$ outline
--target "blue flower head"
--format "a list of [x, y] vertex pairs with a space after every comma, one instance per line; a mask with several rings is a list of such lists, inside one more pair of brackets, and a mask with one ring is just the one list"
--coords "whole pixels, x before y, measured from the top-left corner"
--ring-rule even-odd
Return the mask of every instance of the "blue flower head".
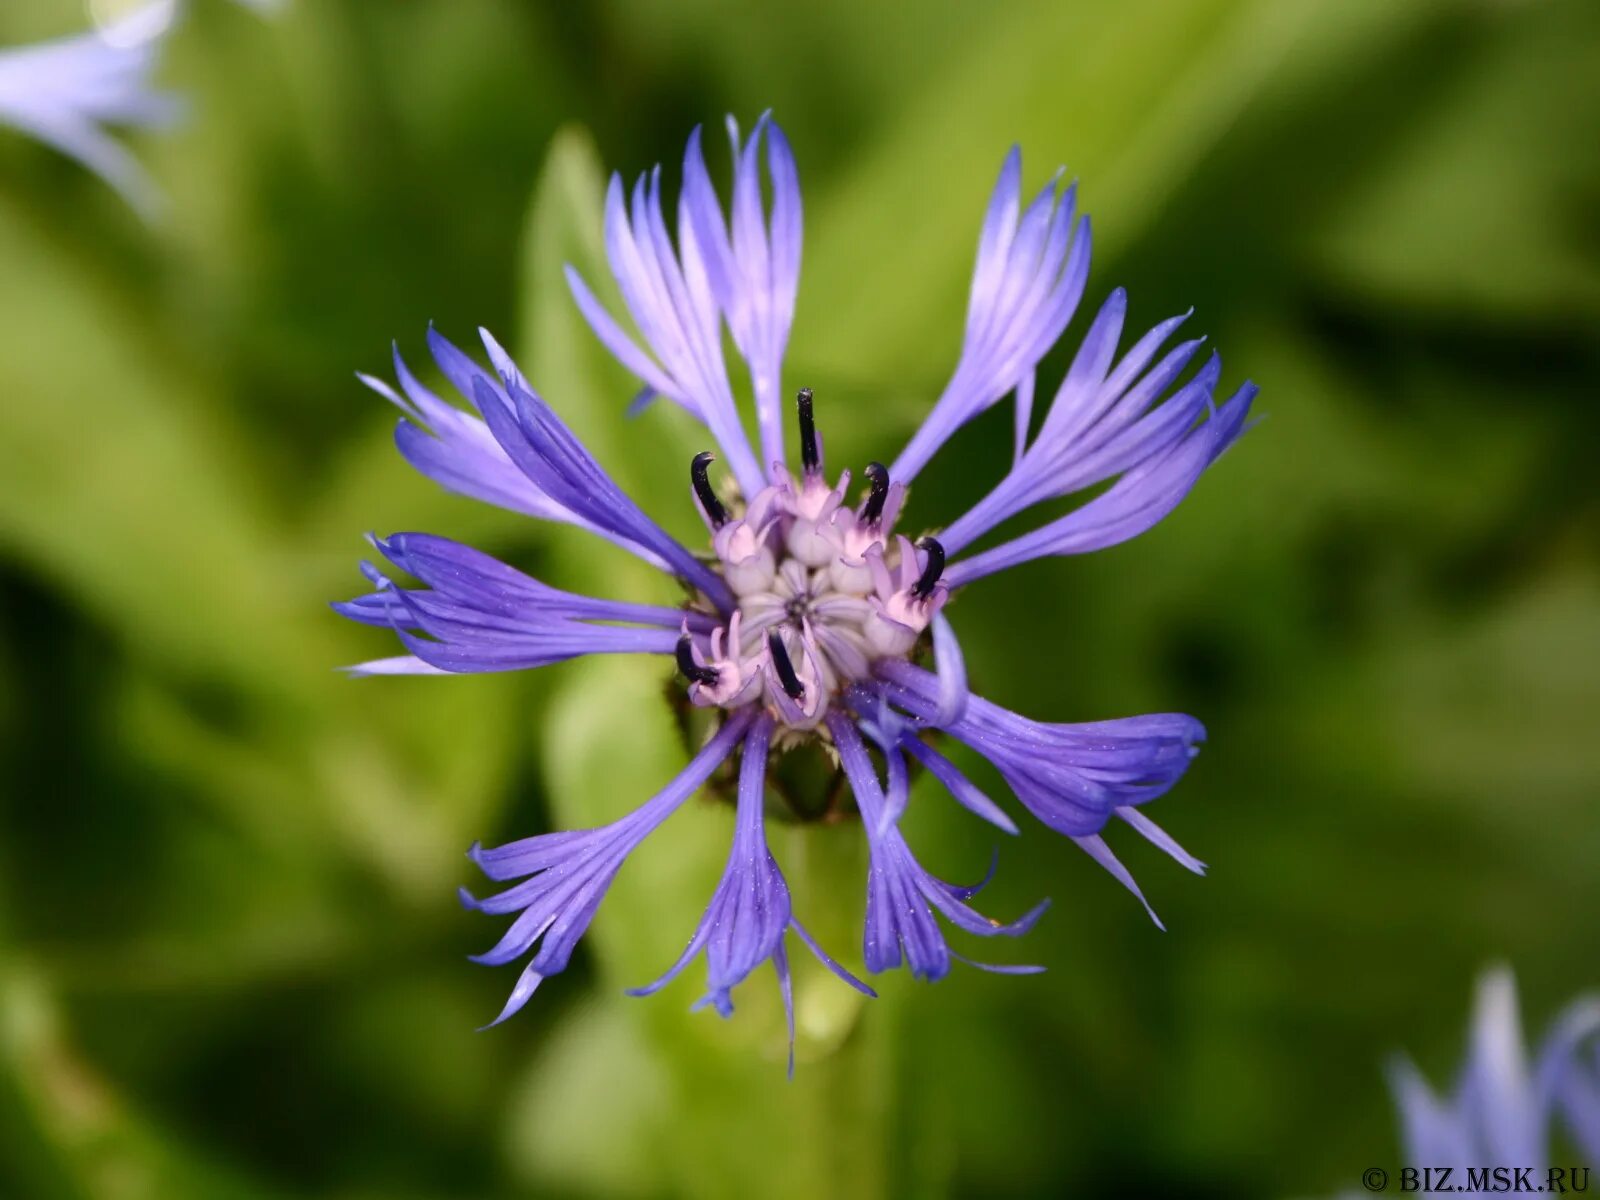
[[[537, 836], [472, 856], [506, 890], [467, 905], [514, 919], [484, 963], [529, 959], [499, 1020], [519, 1010], [542, 979], [563, 969], [625, 858], [728, 760], [739, 757], [735, 834], [726, 870], [682, 956], [649, 993], [704, 954], [707, 1004], [726, 1015], [734, 987], [765, 961], [773, 964], [789, 1011], [789, 932], [847, 982], [868, 992], [808, 936], [763, 830], [768, 757], [804, 742], [820, 743], [837, 762], [853, 794], [869, 849], [864, 964], [874, 973], [905, 964], [918, 979], [939, 980], [953, 964], [940, 921], [981, 937], [1022, 935], [1045, 907], [1003, 924], [970, 907], [977, 889], [941, 881], [919, 864], [898, 827], [913, 762], [930, 772], [961, 806], [1011, 834], [1017, 825], [933, 744], [942, 732], [989, 760], [1033, 817], [1073, 840], [1137, 896], [1140, 892], [1104, 837], [1116, 818], [1196, 873], [1204, 868], [1143, 813], [1183, 775], [1205, 733], [1198, 720], [1171, 713], [1076, 725], [1034, 722], [969, 693], [958, 637], [943, 610], [954, 592], [1028, 560], [1111, 547], [1156, 525], [1240, 433], [1256, 389], [1250, 383], [1218, 403], [1219, 359], [1195, 363], [1200, 339], [1170, 343], [1186, 317], [1169, 319], [1123, 348], [1124, 294], [1105, 299], [1031, 438], [1036, 366], [1061, 337], [1086, 290], [1090, 228], [1056, 178], [1023, 205], [1020, 153], [1007, 155], [981, 228], [961, 354], [929, 417], [894, 461], [829, 475], [819, 421], [826, 401], [803, 388], [790, 406], [780, 375], [793, 317], [801, 256], [801, 198], [793, 155], [780, 127], [764, 117], [746, 141], [730, 121], [735, 177], [727, 210], [710, 182], [697, 129], [688, 141], [674, 237], [666, 222], [659, 167], [628, 189], [614, 176], [605, 201], [605, 247], [632, 331], [569, 269], [571, 293], [596, 335], [654, 396], [681, 406], [706, 426], [714, 446], [689, 463], [689, 493], [706, 527], [709, 553], [682, 546], [619, 488], [491, 336], [483, 335], [488, 368], [430, 330], [432, 358], [467, 408], [439, 399], [395, 356], [397, 386], [364, 380], [403, 411], [395, 439], [404, 457], [445, 488], [535, 517], [580, 526], [680, 580], [691, 598], [676, 608], [562, 592], [457, 542], [413, 532], [375, 542], [388, 567], [365, 567], [374, 590], [337, 608], [351, 619], [394, 628], [407, 653], [354, 668], [356, 674], [461, 673], [524, 669], [592, 653], [655, 653], [675, 662], [689, 703], [711, 713], [713, 733], [681, 774], [635, 812], [602, 828]], [[981, 502], [936, 535], [915, 541], [897, 532], [911, 482], [956, 430], [1009, 395], [1016, 397], [1016, 447], [1011, 467]], [[970, 550], [1009, 517], [1089, 488], [1094, 498], [1024, 534]], [[747, 439], [728, 374], [725, 334], [749, 369], [759, 445]]]

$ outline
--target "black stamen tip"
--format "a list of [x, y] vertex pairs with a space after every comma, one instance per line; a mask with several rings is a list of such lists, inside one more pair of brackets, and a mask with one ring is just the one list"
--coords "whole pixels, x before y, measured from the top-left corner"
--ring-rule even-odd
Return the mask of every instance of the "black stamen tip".
[[932, 537], [925, 537], [917, 543], [917, 547], [923, 550], [928, 558], [926, 564], [911, 593], [919, 600], [926, 600], [941, 576], [945, 562], [945, 552], [940, 542]]
[[803, 471], [808, 474], [815, 473], [820, 469], [820, 458], [817, 443], [813, 411], [813, 394], [810, 388], [801, 388], [797, 394], [801, 448], [801, 455]]
[[708, 465], [716, 459], [710, 451], [696, 454], [691, 464], [691, 479], [693, 487], [707, 518], [714, 528], [719, 528], [727, 522], [728, 517], [726, 510], [716, 495], [708, 480]]
[[860, 513], [860, 522], [867, 526], [876, 526], [881, 520], [890, 484], [889, 472], [881, 463], [871, 462], [866, 467], [864, 472], [870, 481], [870, 493]]
[[698, 664], [694, 660], [690, 637], [684, 634], [679, 640], [676, 647], [676, 662], [681, 673], [692, 682], [713, 686], [719, 681], [719, 674], [716, 669]]
[[784, 692], [792, 699], [798, 701], [804, 698], [805, 689], [798, 677], [782, 640], [781, 635], [776, 629], [768, 633], [768, 645], [773, 664]]

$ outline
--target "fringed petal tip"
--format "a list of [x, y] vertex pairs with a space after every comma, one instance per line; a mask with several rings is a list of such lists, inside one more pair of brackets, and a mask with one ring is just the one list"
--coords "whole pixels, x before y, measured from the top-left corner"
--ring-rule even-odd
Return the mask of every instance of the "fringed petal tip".
[[935, 614], [932, 621], [932, 633], [939, 686], [939, 695], [934, 720], [935, 726], [942, 727], [955, 723], [965, 714], [970, 695], [963, 655], [956, 632], [942, 611]]
[[1059, 170], [1024, 208], [1022, 202], [1020, 153], [1014, 146], [1003, 164], [981, 226], [961, 352], [955, 371], [927, 418], [889, 469], [896, 478], [910, 481], [957, 429], [1012, 391], [1036, 367], [1070, 322], [1087, 282], [1091, 245], [1088, 217], [1076, 218], [1076, 185], [1061, 191]]
[[731, 1018], [734, 1012], [730, 988], [722, 987], [708, 992], [700, 997], [690, 1005], [689, 1011], [696, 1012], [711, 1008], [724, 1020]]
[[1118, 359], [1115, 353], [1126, 309], [1121, 289], [1111, 294], [1085, 337], [1033, 441], [1003, 480], [980, 503], [946, 528], [947, 549], [956, 555], [1002, 522], [1043, 501], [1072, 494], [1113, 478], [1118, 482], [1100, 497], [1030, 533], [952, 564], [948, 577], [952, 587], [1041, 555], [1082, 553], [1130, 539], [1159, 522], [1178, 504], [1217, 457], [1239, 437], [1257, 389], [1248, 381], [1225, 404], [1212, 401], [1222, 366], [1216, 353], [1186, 383], [1179, 380], [1203, 338], [1183, 343], [1156, 362], [1157, 352], [1188, 314], [1159, 323]]
[[1038, 921], [1052, 906], [1052, 899], [1047, 897], [1043, 899], [1016, 921], [1003, 925], [995, 924], [996, 932], [1004, 933], [1010, 936], [1020, 936], [1029, 932]]
[[1152, 921], [1161, 931], [1166, 932], [1165, 926], [1124, 864], [1117, 858], [1103, 838], [1099, 834], [1070, 839], [1087, 853], [1138, 899]]
[[680, 957], [664, 972], [650, 983], [625, 989], [625, 994], [632, 998], [644, 998], [654, 995], [676, 979], [694, 960], [704, 947], [708, 934], [707, 924], [703, 921], [697, 929]]
[[427, 663], [414, 655], [401, 655], [335, 668], [351, 678], [365, 678], [382, 676], [413, 675], [441, 676], [455, 674]]
[[906, 730], [899, 744], [930, 771], [941, 783], [956, 802], [981, 819], [1010, 835], [1016, 836], [1021, 832], [1015, 822], [946, 758], [920, 739], [913, 730]]
[[661, 393], [651, 386], [645, 385], [634, 397], [626, 407], [624, 415], [627, 420], [633, 420], [639, 417], [657, 401], [661, 398]]
[[[409, 403], [388, 383], [369, 373], [357, 370], [353, 374], [361, 384], [410, 415], [413, 411]], [[394, 352], [397, 357], [399, 352], [396, 344]]]
[[478, 1032], [484, 1032], [501, 1024], [521, 1010], [529, 1000], [545, 977], [537, 972], [531, 963], [523, 971], [500, 1013], [492, 1022], [478, 1028]]
[[825, 968], [846, 984], [870, 998], [878, 999], [878, 992], [845, 968], [829, 955], [797, 919], [791, 918], [790, 926], [804, 944]]
[[968, 885], [945, 884], [949, 891], [958, 898], [964, 900], [972, 899], [986, 887], [993, 879], [998, 867], [999, 852], [997, 847], [991, 847], [991, 856], [990, 861], [981, 878], [975, 883]]
[[1024, 976], [1042, 974], [1047, 970], [1043, 965], [1029, 964], [996, 964], [978, 961], [951, 949], [951, 956], [962, 963], [990, 974]]

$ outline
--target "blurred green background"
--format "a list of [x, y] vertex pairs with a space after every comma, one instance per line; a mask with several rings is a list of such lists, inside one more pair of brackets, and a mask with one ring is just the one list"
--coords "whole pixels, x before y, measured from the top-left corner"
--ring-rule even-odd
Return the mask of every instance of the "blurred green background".
[[[274, 20], [217, 0], [195, 3], [159, 78], [192, 98], [186, 127], [133, 141], [171, 200], [165, 222], [145, 228], [94, 177], [4, 130], [0, 135], [0, 1197], [40, 1198], [687, 1196], [1260, 1197], [1335, 1193], [1399, 1154], [1381, 1063], [1403, 1046], [1439, 1081], [1455, 1068], [1475, 972], [1498, 959], [1517, 968], [1531, 1032], [1600, 973], [1600, 492], [1600, 5], [1590, 0], [1144, 0], [975, 4], [297, 0]], [[513, 344], [531, 378], [669, 529], [691, 532], [682, 469], [703, 438], [660, 406], [630, 425], [621, 412], [634, 391], [570, 311], [559, 264], [595, 269], [602, 172], [676, 164], [691, 126], [772, 106], [794, 141], [806, 193], [806, 262], [786, 383], [816, 388], [832, 460], [855, 465], [894, 453], [954, 366], [977, 223], [1005, 147], [1021, 142], [1030, 186], [1064, 162], [1097, 226], [1089, 304], [1125, 284], [1138, 328], [1193, 304], [1233, 383], [1258, 380], [1265, 419], [1154, 533], [1102, 555], [1037, 564], [976, 586], [951, 609], [978, 690], [1039, 719], [1080, 720], [1180, 708], [1205, 719], [1212, 741], [1155, 817], [1213, 868], [1197, 881], [1125, 831], [1111, 835], [1171, 930], [1165, 935], [1081, 852], [1035, 826], [1005, 843], [984, 910], [1008, 919], [1043, 894], [1056, 906], [1024, 943], [958, 947], [1051, 968], [1034, 979], [957, 972], [935, 988], [886, 975], [875, 1003], [804, 972], [798, 1077], [787, 1084], [770, 974], [745, 984], [732, 1022], [688, 1012], [702, 969], [650, 1002], [620, 996], [672, 960], [719, 875], [731, 818], [715, 804], [686, 809], [628, 865], [574, 965], [510, 1024], [482, 1035], [516, 974], [466, 963], [502, 926], [455, 906], [467, 846], [620, 815], [680, 765], [656, 662], [560, 666], [529, 677], [350, 681], [332, 667], [391, 652], [385, 634], [341, 623], [324, 604], [358, 592], [362, 532], [425, 529], [471, 541], [568, 586], [671, 597], [623, 554], [438, 491], [392, 451], [393, 415], [351, 372], [386, 372], [390, 338], [417, 361], [428, 320], [464, 343], [482, 323]], [[859, 962], [859, 830], [780, 832], [799, 914]], [[1002, 404], [944, 452], [918, 482], [912, 525], [947, 522], [1004, 470], [1011, 414]], [[907, 813], [913, 845], [947, 877], [976, 877], [997, 837], [933, 792]], [[78, 29], [84, 11], [68, 0], [4, 0], [0, 45]]]

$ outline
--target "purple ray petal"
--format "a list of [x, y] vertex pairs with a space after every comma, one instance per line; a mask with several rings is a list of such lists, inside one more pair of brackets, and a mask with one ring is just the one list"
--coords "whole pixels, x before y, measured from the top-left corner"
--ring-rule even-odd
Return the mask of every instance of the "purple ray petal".
[[606, 826], [580, 831], [543, 835], [487, 851], [475, 847], [473, 857], [496, 880], [529, 876], [503, 893], [480, 900], [464, 895], [470, 906], [486, 912], [522, 911], [496, 946], [474, 960], [490, 964], [507, 963], [540, 943], [497, 1023], [521, 1008], [540, 980], [563, 970], [578, 939], [582, 936], [621, 865], [646, 837], [693, 795], [743, 738], [753, 717], [749, 712], [733, 714], [692, 760], [662, 791], [631, 813]]
[[940, 398], [889, 471], [894, 478], [909, 483], [954, 431], [1021, 385], [1060, 336], [1073, 315], [1087, 279], [1091, 240], [1087, 217], [1074, 224], [1075, 192], [1071, 186], [1058, 193], [1059, 174], [1019, 216], [1020, 154], [1014, 147], [1004, 162], [983, 223], [973, 275], [962, 352], [955, 371]]
[[1189, 437], [1198, 418], [1208, 411], [1221, 368], [1216, 356], [1186, 384], [1165, 397], [1202, 342], [1197, 339], [1179, 345], [1152, 368], [1149, 362], [1188, 314], [1165, 321], [1144, 336], [1112, 366], [1127, 302], [1120, 288], [1103, 304], [1050, 406], [1037, 437], [990, 493], [967, 513], [940, 533], [941, 542], [952, 556], [1008, 518], [1037, 503], [1078, 492], [1167, 454]]
[[789, 1016], [791, 1069], [793, 1050], [792, 998], [784, 938], [792, 927], [822, 963], [847, 983], [872, 995], [871, 990], [837, 964], [793, 919], [788, 885], [768, 847], [764, 831], [766, 770], [769, 746], [775, 722], [763, 713], [751, 722], [743, 746], [739, 779], [735, 834], [725, 870], [711, 900], [682, 954], [662, 975], [649, 984], [627, 990], [631, 996], [648, 996], [664, 987], [704, 950], [707, 967], [707, 991], [694, 1007], [711, 1007], [725, 1018], [734, 1011], [730, 992], [764, 962], [772, 961]]
[[[1182, 714], [1158, 714], [1091, 723], [1049, 724], [1030, 720], [972, 695], [963, 718], [940, 727], [991, 761], [1024, 804], [1048, 826], [1071, 837], [1099, 832], [1120, 807], [1144, 804], [1168, 791], [1187, 769], [1206, 733], [1199, 721]], [[933, 674], [903, 661], [883, 660], [876, 666], [889, 700], [921, 721], [937, 723], [940, 683]]]
[[[931, 982], [948, 974], [951, 956], [934, 915], [935, 910], [963, 930], [981, 936], [1021, 936], [1044, 911], [1047, 901], [1014, 922], [1002, 925], [968, 908], [961, 897], [972, 889], [959, 889], [929, 874], [912, 855], [896, 825], [884, 819], [888, 801], [856, 727], [849, 717], [833, 708], [825, 719], [861, 812], [869, 843], [868, 899], [864, 936], [864, 956], [869, 971], [878, 972], [907, 963], [915, 977]], [[892, 776], [899, 753], [888, 754]]]
[[939, 697], [935, 723], [942, 726], [951, 724], [963, 715], [970, 695], [967, 680], [964, 659], [957, 637], [947, 618], [941, 612], [934, 615], [931, 625], [933, 644], [939, 684]]
[[[414, 589], [410, 594], [425, 606], [454, 606], [458, 615], [471, 611], [500, 621], [508, 630], [552, 620], [625, 622], [678, 630], [685, 622], [696, 633], [709, 634], [715, 623], [709, 615], [672, 608], [588, 597], [549, 586], [472, 547], [439, 536], [417, 533], [400, 533], [373, 543], [394, 566], [406, 571], [434, 589], [433, 597]], [[381, 573], [377, 573], [378, 591], [332, 606], [343, 615], [366, 624], [388, 626], [410, 614]]]
[[544, 401], [509, 367], [502, 375], [504, 394], [481, 379], [475, 383], [475, 399], [492, 433], [509, 456], [548, 496], [588, 521], [657, 555], [678, 575], [701, 590], [726, 612], [733, 602], [721, 578], [660, 528], [623, 492]]
[[1018, 828], [1008, 815], [961, 772], [957, 767], [941, 754], [913, 735], [907, 735], [899, 742], [902, 748], [916, 758], [936, 777], [957, 802], [982, 819], [1013, 835], [1019, 834]]
[[951, 589], [1038, 557], [1081, 553], [1108, 547], [1147, 531], [1181, 502], [1204, 471], [1239, 435], [1256, 389], [1248, 383], [1206, 421], [1188, 431], [1170, 448], [1157, 453], [1127, 472], [1108, 490], [1076, 510], [1033, 532], [948, 566], [943, 577]]
[[721, 307], [716, 291], [730, 269], [723, 244], [708, 236], [709, 227], [722, 221], [719, 208], [714, 219], [700, 212], [708, 203], [698, 178], [687, 178], [679, 228], [679, 248], [674, 248], [662, 216], [659, 168], [637, 182], [630, 205], [620, 178], [613, 175], [606, 198], [605, 238], [612, 273], [648, 353], [609, 315], [577, 273], [568, 268], [568, 280], [578, 307], [602, 342], [634, 374], [655, 391], [674, 400], [705, 423], [719, 443], [727, 463], [747, 497], [756, 495], [765, 481], [743, 431], [729, 382], [721, 344]]
[[[395, 347], [392, 360], [401, 393], [373, 376], [358, 373], [359, 380], [406, 414], [395, 430], [396, 446], [413, 468], [449, 491], [542, 519], [578, 526], [619, 545], [661, 569], [668, 569], [662, 559], [650, 550], [595, 525], [549, 497], [509, 457], [481, 418], [447, 403], [417, 380]], [[450, 342], [430, 327], [428, 339], [431, 352], [448, 381], [470, 402], [479, 382], [496, 389], [499, 385]]]

